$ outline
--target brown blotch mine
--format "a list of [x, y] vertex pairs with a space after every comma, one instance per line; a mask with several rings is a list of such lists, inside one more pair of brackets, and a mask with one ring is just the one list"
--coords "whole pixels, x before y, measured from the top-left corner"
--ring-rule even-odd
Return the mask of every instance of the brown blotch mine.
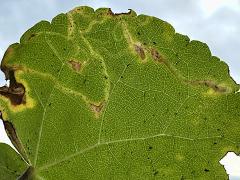
[[72, 60], [68, 61], [68, 62], [71, 66], [74, 71], [79, 72], [81, 70], [82, 64], [79, 62]]
[[4, 67], [1, 67], [2, 71], [5, 73], [6, 79], [7, 81], [8, 79], [10, 80], [10, 84], [9, 87], [5, 85], [5, 86], [0, 87], [0, 95], [1, 95], [9, 99], [12, 105], [17, 106], [15, 105], [26, 104], [25, 94], [25, 90], [24, 86], [20, 83], [16, 82], [16, 80], [14, 74], [14, 70], [10, 70]]
[[164, 58], [163, 57], [156, 49], [152, 48], [151, 51], [151, 55], [154, 60], [160, 63], [163, 63], [164, 62]]
[[98, 105], [96, 105], [92, 103], [90, 105], [91, 110], [94, 112], [96, 117], [98, 118], [99, 117], [101, 112], [102, 112], [104, 106], [104, 102], [103, 102]]
[[221, 86], [216, 84], [215, 82], [208, 80], [197, 80], [193, 81], [189, 81], [187, 82], [193, 85], [204, 85], [212, 89], [216, 92], [221, 93], [226, 93], [228, 90], [228, 88], [224, 87]]
[[134, 48], [136, 52], [140, 57], [143, 61], [144, 60], [146, 56], [143, 48], [141, 45], [136, 45], [135, 43]]

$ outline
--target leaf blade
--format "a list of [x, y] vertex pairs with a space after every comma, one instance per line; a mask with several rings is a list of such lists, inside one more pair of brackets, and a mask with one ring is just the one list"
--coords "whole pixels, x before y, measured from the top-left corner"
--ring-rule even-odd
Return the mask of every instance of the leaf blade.
[[114, 14], [107, 7], [94, 11], [88, 7], [79, 7], [66, 14], [61, 14], [55, 17], [51, 23], [42, 21], [29, 30], [22, 36], [20, 44], [13, 45], [4, 58], [2, 64], [6, 72], [12, 70], [16, 81], [23, 84], [25, 88], [26, 105], [22, 104], [14, 111], [8, 99], [1, 97], [2, 106], [6, 107], [6, 119], [14, 124], [19, 138], [27, 149], [29, 160], [33, 165], [35, 176], [48, 179], [57, 178], [82, 178], [87, 179], [104, 178], [152, 178], [156, 177], [164, 179], [170, 176], [174, 179], [189, 178], [226, 179], [226, 174], [223, 167], [218, 162], [226, 152], [231, 151], [239, 153], [239, 93], [234, 93], [240, 88], [229, 75], [228, 66], [212, 55], [207, 45], [198, 41], [190, 41], [188, 37], [176, 33], [173, 27], [167, 23], [154, 17], [142, 15], [137, 16], [132, 10], [125, 14]]

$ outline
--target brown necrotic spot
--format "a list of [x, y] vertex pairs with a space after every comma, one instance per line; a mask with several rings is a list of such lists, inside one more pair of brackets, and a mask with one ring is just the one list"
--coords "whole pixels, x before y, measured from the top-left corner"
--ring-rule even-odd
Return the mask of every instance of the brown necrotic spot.
[[71, 66], [73, 70], [79, 72], [81, 69], [81, 63], [74, 60], [69, 60], [68, 62]]
[[33, 33], [29, 36], [28, 40], [30, 40], [36, 36], [37, 35]]
[[145, 53], [143, 47], [140, 45], [134, 45], [134, 48], [136, 52], [140, 57], [143, 61], [144, 60], [146, 56], [145, 57]]
[[12, 123], [8, 121], [3, 120], [4, 127], [7, 134], [9, 138], [13, 144], [14, 146], [27, 162], [28, 162], [28, 159], [24, 148], [18, 137], [15, 129]]
[[205, 168], [204, 170], [205, 172], [209, 172], [210, 170]]
[[101, 112], [102, 112], [104, 106], [104, 102], [103, 102], [98, 105], [91, 103], [90, 106], [91, 110], [94, 112], [96, 117], [98, 118], [99, 117]]
[[217, 85], [212, 84], [210, 87], [215, 91], [221, 93], [223, 93], [227, 92], [227, 88]]
[[12, 70], [8, 70], [4, 68], [2, 68], [3, 72], [5, 73], [6, 79], [8, 79], [10, 80], [10, 84], [9, 87], [7, 86], [0, 87], [0, 94], [5, 97], [9, 99], [12, 105], [17, 106], [15, 105], [26, 104], [25, 95], [25, 90], [24, 86], [20, 83], [16, 82], [16, 80], [14, 76], [14, 71]]
[[162, 56], [156, 49], [152, 48], [151, 51], [151, 55], [154, 60], [158, 62], [163, 63], [164, 62], [164, 58]]
[[187, 82], [193, 85], [205, 85], [205, 86], [210, 88], [214, 90], [215, 92], [222, 93], [226, 93], [228, 92], [228, 88], [226, 87], [221, 86], [212, 81], [208, 80], [196, 80], [192, 81], [189, 81]]
[[103, 107], [103, 105], [102, 104], [98, 105], [91, 104], [91, 108], [94, 112], [98, 113], [101, 112], [101, 111]]

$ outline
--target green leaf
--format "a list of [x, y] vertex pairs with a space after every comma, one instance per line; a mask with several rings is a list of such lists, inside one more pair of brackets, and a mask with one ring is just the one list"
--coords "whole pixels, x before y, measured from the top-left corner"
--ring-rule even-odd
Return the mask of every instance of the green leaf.
[[[3, 170], [7, 168], [6, 160], [11, 170], [17, 170], [14, 175], [3, 173], [3, 179], [13, 179], [22, 174], [23, 179], [164, 179], [228, 179], [227, 174], [219, 161], [229, 150], [240, 154], [240, 100], [239, 87], [229, 75], [229, 68], [223, 61], [212, 55], [207, 45], [198, 41], [190, 41], [188, 37], [174, 32], [174, 28], [166, 22], [151, 16], [138, 15], [130, 9], [129, 13], [115, 14], [109, 9], [102, 8], [95, 11], [88, 7], [79, 7], [67, 13], [56, 16], [51, 22], [41, 21], [31, 28], [21, 37], [20, 42], [10, 46], [4, 56], [1, 67], [10, 83], [10, 87], [0, 87], [0, 108], [7, 133], [20, 154], [18, 155], [4, 145], [0, 146], [1, 157], [0, 162]], [[20, 157], [25, 159], [24, 165]]]
[[6, 144], [0, 143], [0, 155], [1, 153], [0, 160], [0, 169], [1, 179], [3, 180], [7, 180], [16, 179], [22, 175], [25, 170], [27, 166], [27, 165], [23, 160], [11, 147]]

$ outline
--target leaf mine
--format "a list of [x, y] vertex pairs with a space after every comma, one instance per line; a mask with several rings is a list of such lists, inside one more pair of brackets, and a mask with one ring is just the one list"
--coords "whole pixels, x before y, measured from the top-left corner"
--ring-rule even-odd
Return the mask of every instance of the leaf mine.
[[151, 51], [151, 55], [153, 59], [157, 62], [162, 63], [164, 62], [164, 58], [163, 57], [156, 49], [152, 48]]
[[104, 107], [104, 104], [106, 103], [102, 102], [98, 105], [91, 103], [90, 106], [91, 109], [94, 113], [96, 118], [100, 118], [99, 117]]
[[[14, 76], [14, 71], [8, 71], [7, 73], [10, 80], [10, 86], [8, 87], [6, 86], [0, 87], [0, 94], [5, 97], [9, 99], [12, 105], [17, 106], [15, 105], [26, 104], [25, 95], [25, 90], [24, 86], [20, 83], [17, 83]], [[7, 70], [3, 71], [6, 72], [6, 71]]]
[[223, 94], [231, 92], [231, 89], [230, 88], [219, 85], [212, 81], [208, 80], [196, 80], [192, 81], [189, 81], [187, 82], [193, 85], [201, 85], [199, 86], [203, 85], [210, 88], [215, 92], [221, 94]]
[[142, 60], [144, 60], [146, 56], [144, 50], [142, 46], [140, 45], [135, 44], [134, 47], [136, 52]]
[[81, 63], [74, 60], [71, 60], [67, 62], [71, 65], [71, 66], [73, 70], [77, 72], [81, 71], [82, 67], [82, 64]]

